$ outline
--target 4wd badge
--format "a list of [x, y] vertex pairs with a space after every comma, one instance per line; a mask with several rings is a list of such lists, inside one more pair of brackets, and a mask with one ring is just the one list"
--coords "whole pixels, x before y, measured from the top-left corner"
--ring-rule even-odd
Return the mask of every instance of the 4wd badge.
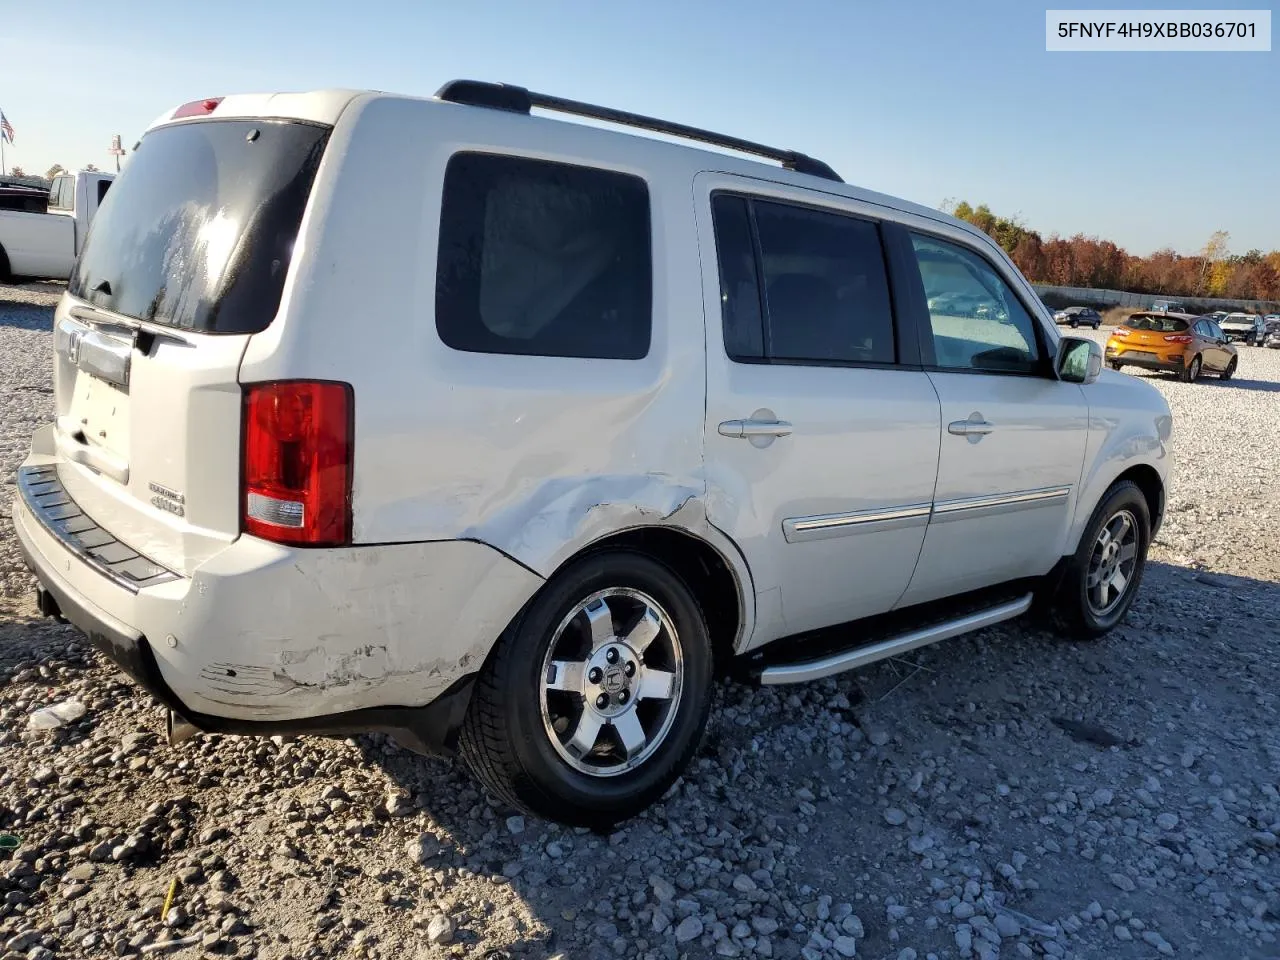
[[150, 501], [156, 508], [180, 517], [185, 516], [185, 495], [154, 482], [148, 482], [148, 488], [154, 494]]

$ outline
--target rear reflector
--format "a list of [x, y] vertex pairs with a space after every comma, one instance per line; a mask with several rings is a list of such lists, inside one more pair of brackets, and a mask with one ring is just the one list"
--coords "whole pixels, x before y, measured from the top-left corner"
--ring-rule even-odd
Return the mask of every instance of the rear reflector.
[[244, 396], [243, 447], [243, 528], [246, 533], [276, 542], [312, 546], [336, 546], [351, 542], [351, 502], [353, 393], [349, 384], [312, 381], [284, 381], [247, 385]]
[[177, 108], [170, 118], [175, 119], [193, 116], [200, 116], [212, 113], [224, 98], [218, 97], [198, 100], [187, 103]]

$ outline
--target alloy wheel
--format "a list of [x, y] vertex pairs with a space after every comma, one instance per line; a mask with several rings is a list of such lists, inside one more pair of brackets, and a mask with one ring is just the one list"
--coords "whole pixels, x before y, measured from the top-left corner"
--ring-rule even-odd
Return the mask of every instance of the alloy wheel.
[[1129, 509], [1121, 509], [1100, 530], [1091, 555], [1086, 583], [1086, 595], [1091, 610], [1098, 618], [1105, 618], [1113, 612], [1125, 598], [1131, 586], [1137, 561], [1138, 539], [1138, 525], [1134, 515]]
[[596, 777], [612, 777], [636, 769], [656, 751], [670, 732], [682, 695], [684, 660], [680, 639], [671, 619], [655, 599], [639, 590], [620, 587], [597, 591], [576, 605], [560, 623], [547, 650], [540, 676], [540, 705], [545, 735], [559, 756], [574, 770]]

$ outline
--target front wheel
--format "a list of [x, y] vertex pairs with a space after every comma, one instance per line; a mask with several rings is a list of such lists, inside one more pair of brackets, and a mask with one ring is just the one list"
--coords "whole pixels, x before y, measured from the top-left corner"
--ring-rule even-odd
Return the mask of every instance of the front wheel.
[[704, 617], [693, 593], [672, 570], [651, 557], [628, 550], [585, 555], [554, 577], [501, 637], [480, 675], [460, 736], [461, 755], [475, 776], [498, 798], [527, 812], [575, 826], [606, 827], [633, 816], [661, 797], [684, 769], [700, 742], [711, 701], [712, 649]]
[[1112, 486], [1095, 510], [1082, 536], [1076, 553], [1070, 558], [1049, 609], [1056, 627], [1064, 634], [1078, 639], [1090, 639], [1102, 636], [1114, 627], [1127, 613], [1141, 582], [1150, 540], [1150, 512], [1143, 492], [1132, 481], [1121, 481]]
[[1236, 371], [1237, 363], [1237, 358], [1233, 357], [1229, 362], [1227, 366], [1220, 375], [1220, 379], [1225, 381], [1230, 380]]
[[1199, 377], [1202, 366], [1201, 358], [1198, 354], [1185, 369], [1182, 374], [1183, 381], [1188, 383], [1195, 382]]
[[1070, 328], [1074, 329], [1078, 328], [1079, 324], [1078, 320], [1072, 319], [1070, 322]]

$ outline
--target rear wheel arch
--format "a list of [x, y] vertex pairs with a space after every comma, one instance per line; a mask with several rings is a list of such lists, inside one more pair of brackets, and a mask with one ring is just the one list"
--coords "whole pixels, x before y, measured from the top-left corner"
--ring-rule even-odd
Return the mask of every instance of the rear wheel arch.
[[626, 549], [644, 555], [665, 565], [684, 581], [697, 599], [705, 615], [716, 660], [717, 673], [724, 670], [743, 646], [754, 625], [754, 591], [749, 571], [740, 553], [734, 558], [726, 554], [737, 549], [727, 542], [722, 548], [683, 528], [657, 525], [632, 528], [612, 533], [588, 544], [562, 562], [548, 578], [548, 583], [563, 569], [591, 554]]
[[14, 278], [11, 272], [9, 260], [3, 244], [0, 244], [0, 281], [8, 283], [13, 282]]

